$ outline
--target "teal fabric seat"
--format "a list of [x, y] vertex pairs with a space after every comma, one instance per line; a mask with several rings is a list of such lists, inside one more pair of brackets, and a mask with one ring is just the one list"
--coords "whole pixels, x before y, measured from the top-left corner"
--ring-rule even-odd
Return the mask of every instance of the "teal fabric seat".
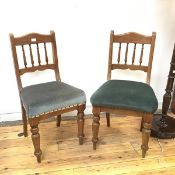
[[42, 113], [51, 111], [78, 104], [84, 104], [86, 101], [86, 97], [84, 91], [62, 82], [58, 81], [54, 81], [52, 82], [45, 83], [34, 85], [28, 86], [22, 89], [21, 92], [21, 99], [22, 101], [28, 117], [34, 117]]
[[110, 80], [106, 82], [100, 87], [100, 88], [96, 90], [96, 92], [92, 95], [90, 100], [93, 106], [107, 107], [134, 110], [144, 112], [154, 113], [157, 109], [158, 107], [158, 103], [155, 95], [153, 90], [148, 84], [139, 82], [132, 81], [118, 80]]

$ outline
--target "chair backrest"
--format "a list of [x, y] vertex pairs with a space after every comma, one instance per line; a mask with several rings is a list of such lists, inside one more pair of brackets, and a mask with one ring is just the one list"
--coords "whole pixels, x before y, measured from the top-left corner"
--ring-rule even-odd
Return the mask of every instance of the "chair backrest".
[[[126, 33], [119, 35], [115, 35], [113, 30], [112, 32], [111, 30], [110, 38], [109, 55], [108, 68], [108, 72], [107, 79], [110, 80], [111, 78], [111, 71], [115, 69], [121, 69], [140, 70], [146, 72], [147, 74], [146, 82], [149, 84], [150, 84], [151, 73], [153, 57], [154, 49], [155, 45], [156, 33], [154, 32], [153, 31], [151, 36], [147, 36], [137, 33], [134, 32]], [[149, 45], [149, 56], [147, 65], [142, 65], [143, 60], [144, 50], [145, 45]], [[116, 62], [117, 63], [113, 63], [113, 52], [114, 44], [117, 43], [118, 47], [118, 52]], [[131, 57], [131, 62], [132, 63], [128, 64], [128, 54], [130, 47], [130, 45], [133, 45], [132, 50], [132, 54], [130, 54], [132, 58]], [[139, 59], [138, 64], [135, 64], [137, 48], [139, 44], [140, 46], [139, 55]], [[125, 49], [124, 59], [123, 61], [121, 57], [122, 57], [121, 50], [124, 48], [121, 46], [125, 46], [124, 51]]]
[[[55, 35], [54, 31], [50, 31], [50, 34], [46, 35], [37, 33], [31, 33], [20, 37], [16, 37], [15, 38], [13, 34], [10, 34], [11, 47], [15, 69], [18, 87], [19, 91], [20, 91], [22, 87], [21, 76], [22, 75], [26, 73], [33, 72], [37, 70], [42, 71], [47, 69], [51, 69], [55, 71], [55, 74], [56, 80], [61, 80], [60, 77], [58, 66], [58, 62], [57, 49]], [[52, 53], [48, 56], [48, 52]], [[51, 55], [52, 58], [50, 60], [50, 55]], [[49, 51], [49, 47], [50, 45], [50, 49]]]

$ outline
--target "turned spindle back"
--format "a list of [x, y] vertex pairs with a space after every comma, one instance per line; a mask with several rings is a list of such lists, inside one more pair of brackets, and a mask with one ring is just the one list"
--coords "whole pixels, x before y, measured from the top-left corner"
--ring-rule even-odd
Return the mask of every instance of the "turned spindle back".
[[[151, 36], [147, 36], [137, 33], [134, 32], [126, 33], [119, 35], [115, 35], [113, 30], [112, 32], [111, 30], [110, 39], [109, 53], [108, 70], [108, 74], [107, 79], [110, 80], [111, 78], [111, 71], [115, 69], [121, 69], [140, 70], [146, 72], [147, 74], [146, 83], [150, 84], [151, 73], [153, 56], [155, 44], [156, 34], [154, 31]], [[144, 50], [146, 53], [146, 50], [149, 50], [148, 59], [147, 63], [143, 65], [143, 60]], [[113, 49], [114, 51], [114, 45], [117, 44], [117, 48], [118, 52], [117, 54], [117, 58], [114, 58]], [[147, 49], [145, 49], [145, 46], [148, 46]], [[124, 50], [124, 54], [122, 54], [123, 52]], [[130, 56], [131, 58], [128, 57]]]
[[21, 75], [25, 74], [26, 73], [33, 72], [37, 70], [42, 71], [47, 69], [51, 69], [55, 71], [56, 80], [60, 80], [60, 76], [58, 66], [58, 60], [56, 43], [54, 31], [50, 31], [50, 34], [46, 35], [35, 33], [31, 33], [20, 37], [16, 37], [15, 38], [13, 34], [10, 34], [11, 47], [14, 63], [17, 80], [19, 90], [21, 90], [22, 86], [21, 79]]

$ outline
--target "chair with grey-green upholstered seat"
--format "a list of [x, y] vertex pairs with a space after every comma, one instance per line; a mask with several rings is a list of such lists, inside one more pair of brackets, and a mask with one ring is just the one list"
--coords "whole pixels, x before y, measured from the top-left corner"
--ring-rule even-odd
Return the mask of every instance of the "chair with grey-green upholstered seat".
[[[142, 152], [142, 157], [145, 157], [146, 152], [148, 149], [148, 143], [150, 134], [150, 130], [153, 116], [153, 113], [157, 110], [158, 104], [156, 97], [153, 90], [150, 85], [150, 81], [152, 64], [155, 42], [156, 34], [154, 31], [151, 36], [146, 36], [141, 34], [132, 32], [128, 33], [115, 35], [113, 30], [112, 32], [111, 30], [110, 39], [108, 70], [107, 81], [97, 89], [91, 97], [91, 101], [93, 108], [93, 121], [92, 126], [93, 136], [92, 140], [93, 144], [93, 149], [96, 149], [98, 139], [100, 112], [106, 112], [107, 125], [109, 128], [110, 124], [110, 113], [120, 114], [141, 116], [142, 118], [141, 126], [142, 134], [142, 146], [141, 144]], [[112, 79], [111, 81], [111, 72], [116, 69], [123, 69], [138, 70], [142, 71], [147, 72], [146, 83], [135, 81]], [[115, 57], [113, 53], [117, 46], [117, 52], [115, 52], [117, 56]], [[149, 56], [148, 57], [146, 62], [142, 60], [145, 59], [145, 55]], [[149, 54], [145, 54], [146, 50]], [[143, 49], [146, 47], [148, 49]]]
[[[61, 114], [75, 110], [79, 111], [78, 112], [78, 130], [79, 144], [83, 144], [84, 132], [84, 112], [85, 108], [86, 98], [84, 91], [63, 82], [61, 80], [58, 67], [57, 47], [56, 44], [55, 34], [52, 30], [49, 34], [45, 34], [32, 33], [22, 36], [18, 37], [14, 37], [14, 35], [10, 33], [10, 38], [13, 58], [19, 93], [21, 105], [23, 124], [23, 128], [24, 136], [27, 137], [27, 123], [28, 121], [31, 127], [32, 139], [34, 147], [34, 153], [37, 158], [37, 162], [41, 162], [41, 158], [42, 152], [40, 146], [40, 138], [39, 129], [38, 125], [40, 121], [46, 119], [50, 117], [57, 116], [57, 126], [60, 126], [61, 118]], [[26, 73], [31, 73], [35, 71], [42, 71], [47, 69], [53, 70], [55, 73], [56, 80], [48, 82], [35, 84], [29, 86], [23, 87], [22, 83], [21, 76]]]

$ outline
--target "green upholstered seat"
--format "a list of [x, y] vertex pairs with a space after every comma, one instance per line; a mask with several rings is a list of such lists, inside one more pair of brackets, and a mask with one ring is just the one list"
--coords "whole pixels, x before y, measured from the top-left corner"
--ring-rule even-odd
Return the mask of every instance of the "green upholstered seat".
[[48, 112], [56, 109], [60, 109], [66, 107], [77, 104], [84, 104], [86, 101], [86, 97], [84, 91], [81, 90], [65, 83], [58, 81], [55, 81], [51, 82], [34, 85], [28, 86], [22, 89], [21, 92], [21, 98], [28, 117], [33, 117], [45, 112]]
[[107, 107], [125, 109], [135, 110], [137, 111], [154, 113], [157, 109], [158, 107], [158, 103], [155, 95], [153, 90], [148, 84], [139, 82], [132, 81], [118, 80], [110, 80], [106, 82], [91, 96], [91, 101], [92, 105], [96, 106]]

